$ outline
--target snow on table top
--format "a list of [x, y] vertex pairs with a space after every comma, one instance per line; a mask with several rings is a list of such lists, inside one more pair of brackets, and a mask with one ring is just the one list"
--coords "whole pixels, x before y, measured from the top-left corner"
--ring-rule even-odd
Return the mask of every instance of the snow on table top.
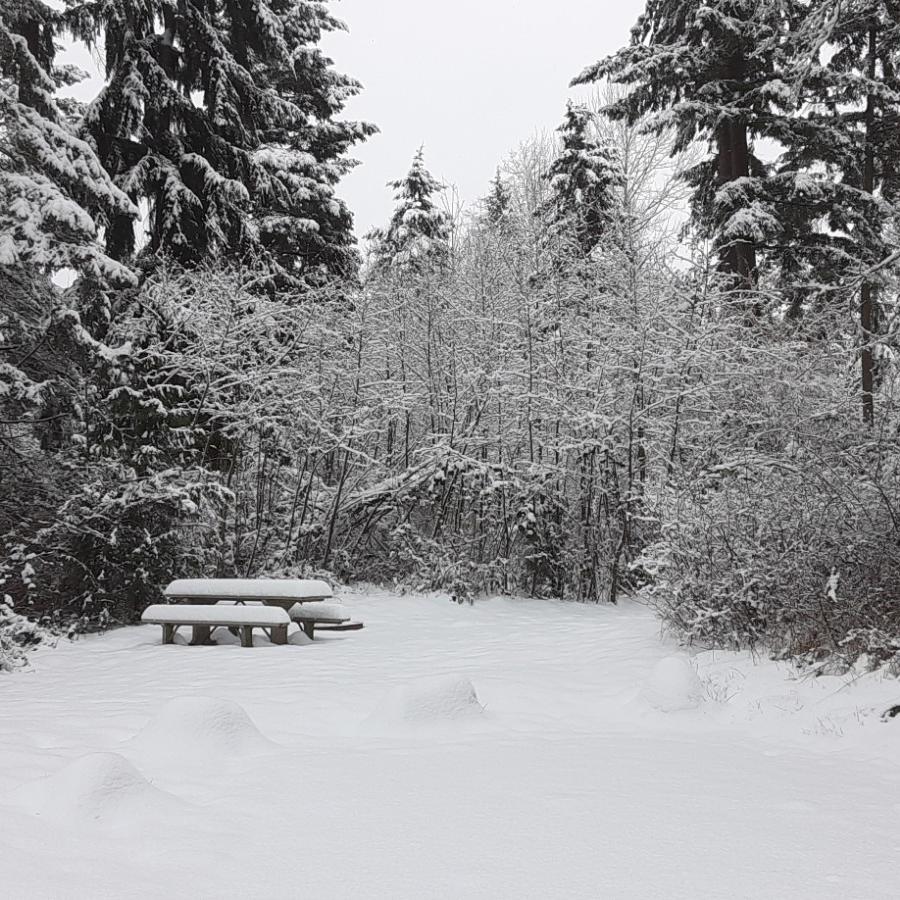
[[184, 606], [157, 604], [149, 607], [142, 613], [142, 621], [158, 624], [162, 621], [173, 624], [188, 624], [192, 623], [209, 624], [250, 624], [271, 625], [288, 624], [291, 620], [282, 608], [275, 606], [240, 606], [232, 605]]
[[333, 596], [332, 588], [324, 581], [316, 579], [250, 579], [225, 578], [221, 579], [181, 579], [173, 581], [165, 590], [166, 596], [175, 598], [266, 599], [297, 599], [329, 597]]

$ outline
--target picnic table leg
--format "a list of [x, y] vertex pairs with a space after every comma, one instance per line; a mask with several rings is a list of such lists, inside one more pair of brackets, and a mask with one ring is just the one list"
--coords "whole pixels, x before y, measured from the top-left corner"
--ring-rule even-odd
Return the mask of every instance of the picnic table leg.
[[303, 630], [309, 639], [312, 640], [314, 639], [315, 622], [311, 620], [307, 620], [302, 622], [302, 626]]
[[174, 643], [175, 628], [175, 624], [162, 624], [162, 644], [170, 644]]
[[253, 627], [248, 625], [240, 626], [241, 636], [241, 643], [242, 647], [253, 647], [252, 634]]
[[192, 635], [191, 645], [208, 645], [212, 643], [211, 636], [211, 626], [207, 625], [194, 625]]
[[288, 625], [276, 625], [271, 628], [271, 640], [273, 644], [279, 645], [283, 645], [287, 644], [287, 633]]

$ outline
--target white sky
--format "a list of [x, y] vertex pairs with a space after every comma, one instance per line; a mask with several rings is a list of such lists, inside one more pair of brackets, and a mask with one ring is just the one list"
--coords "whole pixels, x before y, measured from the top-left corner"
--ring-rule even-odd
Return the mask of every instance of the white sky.
[[456, 185], [463, 201], [470, 202], [485, 194], [499, 162], [511, 150], [537, 130], [556, 127], [562, 120], [570, 80], [584, 68], [628, 42], [630, 30], [644, 6], [643, 0], [458, 0], [452, 3], [433, 0], [344, 0], [331, 6], [336, 15], [345, 21], [351, 32], [329, 36], [324, 46], [338, 69], [360, 80], [365, 90], [348, 105], [346, 116], [371, 121], [382, 130], [353, 154], [364, 164], [346, 177], [340, 192], [355, 213], [357, 234], [387, 222], [394, 204], [386, 182], [404, 175], [415, 151], [424, 142], [426, 164], [435, 176]]
[[[404, 175], [417, 148], [424, 143], [426, 164], [436, 177], [457, 187], [462, 201], [471, 203], [487, 192], [488, 184], [503, 156], [536, 131], [554, 128], [561, 122], [567, 97], [573, 95], [567, 83], [586, 66], [628, 42], [629, 31], [643, 8], [644, 0], [455, 0], [451, 3], [432, 0], [343, 0], [331, 4], [332, 11], [347, 24], [351, 31], [327, 36], [324, 46], [338, 70], [361, 80], [365, 90], [348, 105], [345, 116], [374, 122], [382, 132], [358, 147], [353, 155], [363, 163], [344, 180], [339, 192], [354, 212], [358, 235], [387, 222], [393, 207], [392, 192], [385, 183]], [[86, 100], [95, 95], [100, 85], [95, 79], [77, 86], [72, 93]], [[63, 59], [93, 70], [84, 48], [74, 48]]]

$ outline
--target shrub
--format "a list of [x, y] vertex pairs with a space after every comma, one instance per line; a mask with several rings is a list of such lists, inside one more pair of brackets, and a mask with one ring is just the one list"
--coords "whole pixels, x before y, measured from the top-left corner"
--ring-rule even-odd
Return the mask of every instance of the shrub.
[[790, 464], [756, 456], [716, 468], [673, 501], [662, 539], [642, 562], [655, 570], [656, 584], [650, 593], [666, 620], [692, 640], [735, 647], [763, 644], [783, 653], [814, 658], [837, 655], [850, 664], [863, 654], [883, 662], [898, 655], [900, 627], [900, 487], [892, 448], [881, 448], [875, 461], [871, 446], [799, 458]]

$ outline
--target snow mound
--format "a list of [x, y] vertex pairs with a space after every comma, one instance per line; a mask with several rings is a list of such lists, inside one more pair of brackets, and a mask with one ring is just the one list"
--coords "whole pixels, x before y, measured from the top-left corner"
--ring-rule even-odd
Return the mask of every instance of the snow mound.
[[690, 660], [683, 656], [677, 655], [664, 658], [656, 664], [643, 688], [643, 697], [650, 705], [659, 710], [666, 712], [697, 708], [703, 696], [703, 686]]
[[95, 753], [78, 758], [53, 775], [28, 783], [13, 791], [9, 797], [11, 804], [29, 814], [60, 823], [79, 824], [91, 821], [118, 829], [128, 825], [162, 823], [183, 815], [185, 804], [173, 795], [155, 788], [128, 760], [116, 753]]
[[167, 702], [149, 724], [129, 742], [129, 747], [142, 756], [191, 762], [202, 762], [211, 758], [235, 757], [257, 754], [272, 749], [274, 745], [262, 735], [242, 707], [234, 702], [215, 698], [187, 696]]
[[468, 679], [457, 676], [437, 676], [419, 679], [413, 684], [400, 685], [389, 692], [372, 715], [371, 720], [411, 725], [447, 723], [479, 716], [483, 711], [483, 707], [479, 701], [474, 686]]

